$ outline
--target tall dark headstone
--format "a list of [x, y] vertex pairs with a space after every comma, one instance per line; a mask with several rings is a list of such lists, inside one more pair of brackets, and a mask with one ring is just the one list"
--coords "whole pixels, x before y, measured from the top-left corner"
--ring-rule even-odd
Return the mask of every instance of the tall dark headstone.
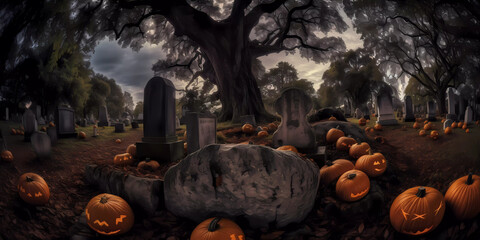
[[407, 122], [413, 122], [415, 121], [415, 117], [413, 111], [413, 104], [411, 96], [405, 96], [404, 101], [404, 107], [405, 111], [404, 116], [404, 121]]
[[214, 115], [209, 114], [205, 114], [193, 112], [186, 113], [187, 125], [187, 139], [188, 153], [194, 152], [203, 147], [207, 145], [216, 143], [216, 119]]
[[58, 107], [55, 113], [55, 123], [57, 135], [59, 137], [76, 137], [77, 133], [75, 131], [75, 114], [73, 109], [65, 107]]
[[456, 107], [456, 103], [455, 90], [452, 88], [447, 88], [446, 94], [447, 106], [447, 119], [456, 120], [457, 120]]
[[376, 102], [378, 117], [376, 122], [382, 125], [397, 125], [398, 123], [394, 115], [393, 104], [391, 93], [387, 91], [382, 91], [377, 97], [377, 104]]
[[110, 124], [107, 111], [107, 107], [105, 106], [100, 106], [99, 109], [99, 113], [98, 126], [100, 127], [105, 126], [109, 126]]
[[137, 157], [141, 160], [147, 157], [153, 159], [164, 162], [168, 162], [175, 161], [182, 158], [184, 154], [184, 142], [177, 139], [175, 125], [175, 87], [170, 80], [159, 77], [155, 77], [149, 80], [145, 87], [144, 96], [143, 124], [144, 134], [142, 141], [136, 144], [137, 150]]
[[37, 131], [37, 121], [35, 115], [33, 111], [29, 109], [26, 109], [22, 117], [22, 123], [25, 130], [24, 133], [24, 141], [25, 141], [29, 142], [30, 140], [31, 135], [36, 131]]
[[427, 112], [426, 117], [428, 120], [429, 121], [436, 121], [435, 112], [436, 114], [436, 106], [435, 102], [431, 101], [428, 101], [427, 106]]

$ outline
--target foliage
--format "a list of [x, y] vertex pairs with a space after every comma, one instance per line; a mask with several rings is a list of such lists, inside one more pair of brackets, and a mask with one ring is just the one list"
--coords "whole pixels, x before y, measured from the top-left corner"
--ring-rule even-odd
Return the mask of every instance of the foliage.
[[125, 91], [123, 95], [124, 95], [125, 111], [131, 113], [132, 113], [135, 105], [133, 101], [133, 98], [129, 92]]
[[143, 101], [139, 101], [139, 103], [138, 101], [134, 109], [133, 114], [134, 118], [138, 118], [138, 115], [142, 113], [143, 113]]

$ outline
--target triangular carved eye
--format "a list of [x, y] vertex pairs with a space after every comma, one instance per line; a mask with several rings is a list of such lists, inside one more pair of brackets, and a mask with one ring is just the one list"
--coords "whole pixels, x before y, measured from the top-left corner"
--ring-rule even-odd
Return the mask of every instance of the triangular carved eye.
[[382, 163], [385, 163], [385, 159], [382, 159]]
[[340, 143], [344, 146], [348, 146], [344, 143]]
[[40, 192], [36, 193], [35, 192], [35, 197], [40, 197], [44, 195]]
[[380, 165], [380, 162], [378, 161], [374, 161], [373, 165]]

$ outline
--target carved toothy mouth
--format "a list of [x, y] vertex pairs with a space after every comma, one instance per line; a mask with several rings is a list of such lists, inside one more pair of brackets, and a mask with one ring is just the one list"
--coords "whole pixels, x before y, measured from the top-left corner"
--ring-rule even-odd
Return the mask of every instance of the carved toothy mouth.
[[412, 235], [420, 235], [425, 233], [433, 229], [433, 226], [432, 226], [428, 228], [423, 229], [425, 230], [420, 231], [420, 230], [415, 232], [403, 231], [406, 233]]
[[101, 231], [96, 229], [97, 232], [105, 235], [112, 235], [120, 232], [120, 230], [119, 230], [108, 232]]
[[384, 169], [379, 169], [375, 168], [374, 170], [378, 172], [384, 171], [382, 170]]
[[363, 191], [359, 193], [355, 194], [351, 193], [350, 197], [352, 198], [356, 198], [361, 196], [366, 193], [369, 189], [368, 188]]

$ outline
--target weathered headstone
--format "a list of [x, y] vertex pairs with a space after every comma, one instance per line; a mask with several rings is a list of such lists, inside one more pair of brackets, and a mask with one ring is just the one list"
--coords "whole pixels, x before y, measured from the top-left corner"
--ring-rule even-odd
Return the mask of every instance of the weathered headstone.
[[92, 129], [93, 127], [93, 137], [97, 137], [99, 135], [98, 132], [98, 127], [95, 125], [93, 125]]
[[466, 124], [471, 124], [473, 121], [473, 111], [471, 107], [469, 106], [468, 105], [465, 111], [465, 116], [464, 121], [468, 123]]
[[124, 125], [126, 126], [130, 126], [131, 122], [130, 119], [126, 118], [128, 119], [123, 120]]
[[70, 108], [62, 107], [58, 107], [56, 112], [55, 115], [55, 124], [58, 137], [76, 137], [77, 135], [75, 131], [75, 121], [74, 123], [75, 115], [74, 110]]
[[56, 144], [58, 139], [56, 127], [47, 127], [47, 134], [49, 137], [51, 141], [52, 146], [53, 145]]
[[116, 123], [115, 126], [115, 133], [120, 133], [125, 132], [125, 127], [124, 123]]
[[316, 147], [315, 135], [310, 124], [308, 122], [306, 116], [310, 111], [312, 107], [312, 102], [309, 96], [302, 90], [294, 88], [290, 88], [283, 91], [280, 97], [275, 102], [275, 111], [281, 115], [281, 123], [277, 130], [273, 136], [273, 146], [278, 147], [284, 145], [292, 145], [302, 152], [307, 153], [315, 151]]
[[454, 121], [450, 119], [446, 119], [443, 124], [443, 129], [446, 129], [447, 127], [451, 127], [451, 126], [453, 122]]
[[32, 146], [38, 158], [42, 159], [47, 158], [49, 158], [51, 153], [51, 140], [49, 136], [45, 133], [36, 131], [38, 132], [33, 133], [31, 137], [31, 140]]
[[194, 152], [203, 147], [207, 145], [216, 143], [216, 119], [214, 115], [198, 113], [194, 112], [189, 112], [186, 114], [187, 124], [187, 139], [188, 153]]
[[107, 107], [105, 106], [100, 106], [99, 109], [99, 119], [98, 126], [101, 127], [105, 126], [109, 126], [110, 124], [107, 111]]
[[35, 115], [32, 110], [28, 109], [26, 109], [22, 117], [22, 123], [25, 130], [24, 131], [24, 141], [25, 141], [29, 142], [30, 140], [31, 135], [36, 131], [37, 131], [37, 121], [35, 117]]
[[41, 115], [38, 120], [38, 124], [42, 125], [46, 124], [46, 121], [45, 120]]
[[447, 102], [447, 119], [457, 120], [457, 116], [455, 110], [456, 100], [455, 93], [453, 88], [447, 88], [446, 95], [447, 93], [447, 98], [446, 96]]
[[363, 117], [364, 115], [362, 111], [361, 112], [360, 108], [356, 108], [355, 113], [355, 118], [359, 119]]
[[86, 118], [82, 118], [81, 120], [80, 118], [80, 124], [78, 124], [82, 127], [86, 127], [87, 125], [87, 119]]
[[413, 105], [411, 96], [405, 96], [404, 101], [404, 106], [405, 110], [404, 117], [404, 122], [411, 122], [415, 121], [415, 117], [413, 113]]
[[350, 105], [348, 101], [344, 101], [344, 116], [347, 118], [351, 117], [351, 110]]
[[138, 122], [134, 121], [131, 123], [132, 129], [136, 129], [140, 127], [139, 126]]
[[239, 120], [242, 125], [247, 123], [253, 125], [251, 126], [256, 126], [256, 124], [255, 115], [242, 115], [244, 116], [240, 116]]
[[392, 102], [392, 98], [390, 94], [386, 91], [384, 91], [379, 94], [376, 99], [377, 100], [377, 104], [378, 111], [377, 109], [378, 114], [377, 123], [383, 125], [397, 125], [398, 123], [394, 115], [393, 107]]
[[178, 117], [176, 115], [175, 118], [175, 125], [176, 129], [180, 129], [180, 121]]
[[148, 81], [145, 87], [144, 96], [143, 122], [144, 136], [141, 142], [136, 143], [137, 151], [137, 159], [142, 160], [148, 157], [163, 162], [168, 162], [175, 161], [182, 158], [184, 154], [184, 142], [177, 139], [175, 125], [175, 87], [171, 81], [167, 79], [159, 77], [154, 77]]
[[435, 102], [431, 101], [428, 101], [427, 106], [427, 112], [426, 117], [428, 120], [429, 121], [436, 121], [435, 112], [436, 114], [436, 106]]

